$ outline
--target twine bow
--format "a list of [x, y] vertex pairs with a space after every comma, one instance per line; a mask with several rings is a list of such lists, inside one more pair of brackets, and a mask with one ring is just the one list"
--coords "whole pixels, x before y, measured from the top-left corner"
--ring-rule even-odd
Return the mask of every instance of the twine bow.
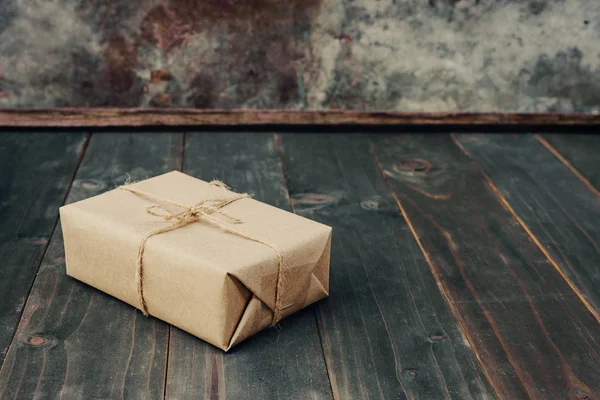
[[[283, 289], [283, 281], [282, 277], [284, 266], [284, 258], [276, 246], [259, 238], [249, 235], [235, 228], [234, 225], [244, 223], [241, 219], [233, 217], [222, 211], [222, 208], [238, 200], [251, 197], [248, 193], [237, 194], [233, 197], [206, 199], [190, 207], [182, 204], [158, 197], [130, 186], [129, 181], [118, 188], [136, 194], [157, 202], [170, 205], [183, 211], [173, 212], [163, 205], [157, 204], [152, 204], [146, 208], [146, 212], [150, 215], [158, 217], [168, 221], [173, 221], [170, 225], [157, 229], [145, 235], [141, 241], [138, 251], [138, 255], [136, 263], [136, 282], [139, 308], [145, 316], [149, 315], [147, 305], [144, 297], [143, 274], [143, 262], [146, 243], [151, 237], [174, 230], [194, 222], [204, 220], [218, 227], [224, 231], [264, 245], [272, 249], [277, 254], [278, 268], [275, 299], [272, 322], [274, 326], [281, 318], [281, 293]], [[229, 190], [229, 187], [222, 182], [214, 179], [209, 184]], [[212, 214], [219, 214], [223, 219], [215, 218]]]

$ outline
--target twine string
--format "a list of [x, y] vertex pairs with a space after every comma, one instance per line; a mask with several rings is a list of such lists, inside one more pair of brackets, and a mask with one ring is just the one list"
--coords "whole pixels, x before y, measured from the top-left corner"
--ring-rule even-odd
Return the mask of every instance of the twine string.
[[[278, 269], [276, 285], [275, 302], [273, 313], [272, 326], [281, 320], [281, 295], [284, 285], [282, 277], [284, 268], [284, 259], [281, 253], [274, 244], [236, 229], [234, 225], [244, 223], [241, 219], [231, 216], [220, 209], [238, 200], [252, 197], [246, 193], [235, 193], [233, 197], [205, 199], [190, 207], [176, 202], [161, 198], [141, 190], [131, 187], [131, 183], [128, 181], [118, 188], [157, 202], [146, 207], [146, 212], [150, 215], [161, 218], [167, 221], [173, 221], [170, 225], [165, 226], [150, 232], [143, 237], [140, 243], [136, 264], [136, 283], [139, 308], [145, 316], [149, 316], [148, 307], [144, 295], [144, 255], [147, 241], [154, 236], [178, 229], [191, 223], [203, 220], [208, 222], [224, 231], [261, 244], [273, 250], [277, 256]], [[224, 183], [214, 180], [209, 184], [229, 190]], [[173, 212], [163, 205], [157, 203], [167, 204], [182, 210], [178, 212]], [[213, 215], [218, 214], [221, 218], [217, 218]]]

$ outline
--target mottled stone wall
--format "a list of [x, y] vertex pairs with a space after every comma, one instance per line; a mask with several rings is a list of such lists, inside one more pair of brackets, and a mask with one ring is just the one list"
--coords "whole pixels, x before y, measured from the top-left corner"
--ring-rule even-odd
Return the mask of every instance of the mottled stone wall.
[[330, 109], [374, 109], [408, 111], [455, 111], [600, 112], [600, 0], [203, 0], [0, 0], [0, 107], [90, 107], [94, 106], [151, 107]]

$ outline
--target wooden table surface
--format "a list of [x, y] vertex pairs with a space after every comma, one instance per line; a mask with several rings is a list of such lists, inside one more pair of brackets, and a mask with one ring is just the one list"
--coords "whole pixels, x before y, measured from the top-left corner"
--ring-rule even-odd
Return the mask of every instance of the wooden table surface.
[[[0, 399], [451, 399], [600, 399], [600, 137], [574, 134], [446, 134], [384, 135], [308, 133], [91, 133], [73, 131], [48, 134], [25, 131], [0, 135]], [[331, 296], [225, 353], [157, 319], [144, 317], [139, 311], [66, 275], [58, 207], [112, 189], [128, 178], [142, 179], [175, 169], [203, 179], [220, 178], [238, 191], [248, 191], [260, 200], [332, 226]]]

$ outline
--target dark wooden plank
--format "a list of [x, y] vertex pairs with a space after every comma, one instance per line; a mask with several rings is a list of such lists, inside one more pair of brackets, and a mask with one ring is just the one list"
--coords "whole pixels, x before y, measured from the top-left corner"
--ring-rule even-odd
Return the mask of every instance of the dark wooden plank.
[[465, 152], [482, 168], [503, 201], [552, 261], [556, 268], [563, 274], [569, 283], [582, 297], [584, 302], [600, 320], [600, 199], [563, 164], [549, 152], [531, 135], [458, 135], [456, 139]]
[[52, 135], [36, 133], [27, 134], [5, 134], [0, 136], [0, 222], [0, 302], [0, 366], [1, 366], [24, 306], [25, 302], [49, 239], [56, 224], [58, 216], [58, 208], [63, 202], [87, 140], [88, 135], [80, 133], [57, 133]]
[[376, 153], [400, 206], [423, 250], [438, 281], [499, 397], [509, 399], [533, 398], [546, 399], [591, 399], [600, 397], [600, 326], [594, 316], [508, 211], [502, 205], [478, 168], [447, 135], [378, 137], [376, 145]]
[[[147, 318], [130, 306], [67, 276], [65, 271], [62, 235], [59, 228], [52, 238], [29, 297], [20, 323], [0, 374], [0, 398], [13, 399], [38, 398], [89, 399], [96, 398], [157, 399], [163, 396], [169, 326], [153, 318]], [[93, 135], [67, 200], [71, 202], [95, 195], [115, 187], [126, 179], [128, 173], [135, 181], [179, 167], [180, 135], [169, 134], [143, 135], [125, 135], [99, 134]]]
[[[282, 321], [279, 330], [270, 328], [240, 344], [227, 354], [184, 332], [174, 328], [171, 333], [166, 398], [171, 399], [223, 398], [240, 399], [331, 399], [331, 391], [325, 365], [313, 308], [309, 308]], [[236, 191], [252, 193], [256, 199], [284, 209], [289, 209], [289, 201], [273, 135], [267, 134], [188, 134], [183, 170], [188, 174], [207, 180], [216, 178], [224, 181]]]
[[268, 110], [234, 109], [230, 110], [181, 108], [104, 108], [70, 108], [0, 109], [0, 127], [94, 127], [125, 126], [177, 126], [200, 125], [223, 126], [248, 125], [472, 125], [600, 125], [600, 115], [575, 113], [475, 113], [459, 112], [402, 112], [398, 111], [318, 110], [307, 111], [293, 110]]
[[365, 137], [348, 135], [281, 135], [283, 157], [294, 210], [302, 215], [333, 226], [331, 281], [331, 297], [318, 305], [319, 324], [335, 399], [377, 398], [382, 399], [444, 399], [488, 399], [494, 396], [468, 343], [445, 301], [407, 225], [401, 216], [390, 191], [385, 185], [370, 154], [369, 143]]
[[600, 136], [588, 134], [546, 134], [542, 135], [536, 135], [537, 139], [562, 162], [598, 196], [600, 196]]

